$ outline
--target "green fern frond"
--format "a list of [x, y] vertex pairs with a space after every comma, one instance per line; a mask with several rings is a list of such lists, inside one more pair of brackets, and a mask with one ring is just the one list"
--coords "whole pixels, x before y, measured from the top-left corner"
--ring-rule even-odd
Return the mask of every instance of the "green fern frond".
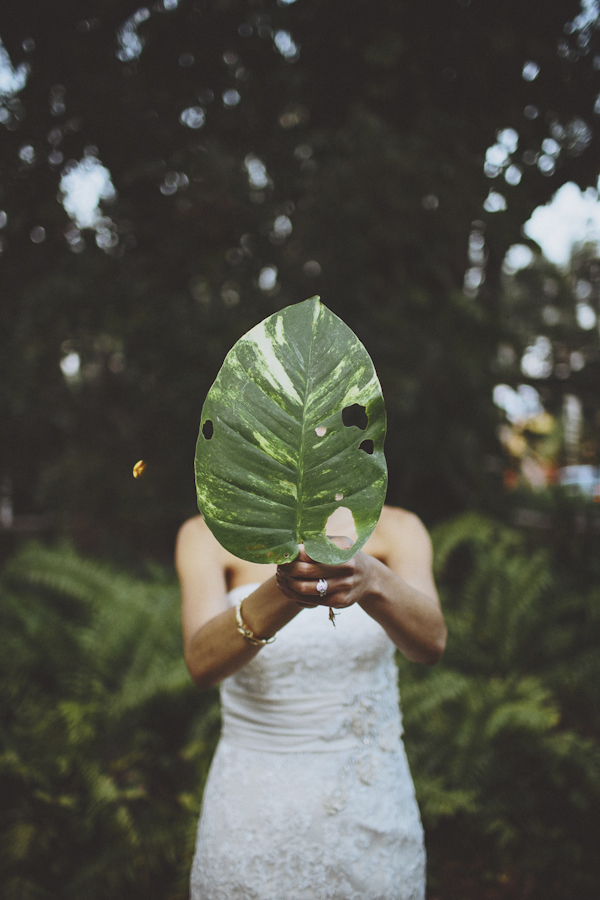
[[[435, 528], [433, 535], [438, 583], [449, 630], [446, 656], [434, 669], [424, 670], [403, 662], [399, 669], [406, 729], [405, 740], [428, 831], [429, 852], [433, 867], [447, 865], [448, 848], [459, 833], [465, 868], [478, 853], [489, 869], [503, 875], [510, 870], [535, 872], [542, 888], [531, 900], [560, 900], [591, 895], [585, 886], [597, 885], [600, 876], [594, 839], [594, 820], [600, 796], [600, 591], [574, 593], [545, 550], [530, 549], [520, 532], [476, 514], [466, 514]], [[570, 885], [582, 886], [575, 894]]]
[[[135, 578], [77, 555], [71, 548], [28, 545], [9, 562], [3, 584], [3, 603], [0, 609], [0, 711], [2, 715], [0, 761], [0, 831], [4, 836], [0, 858], [0, 879], [13, 896], [51, 896], [53, 900], [102, 900], [106, 897], [126, 896], [132, 900], [165, 900], [177, 866], [188, 867], [184, 855], [195, 826], [193, 813], [178, 798], [184, 794], [200, 796], [216, 737], [213, 726], [207, 726], [204, 744], [187, 753], [205, 713], [212, 722], [214, 695], [197, 695], [182, 662], [177, 586], [160, 571], [155, 580]], [[58, 890], [53, 873], [58, 864], [61, 874]], [[20, 829], [11, 833], [16, 818]]]

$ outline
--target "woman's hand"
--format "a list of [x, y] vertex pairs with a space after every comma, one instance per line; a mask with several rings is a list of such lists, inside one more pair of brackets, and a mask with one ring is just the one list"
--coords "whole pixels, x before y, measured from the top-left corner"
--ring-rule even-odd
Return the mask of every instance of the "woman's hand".
[[[301, 545], [299, 555], [293, 562], [278, 566], [276, 575], [278, 587], [287, 598], [293, 600], [302, 607], [311, 608], [321, 605], [338, 609], [346, 608], [363, 599], [368, 589], [370, 565], [373, 559], [360, 551], [348, 561], [339, 565], [324, 565], [311, 560]], [[343, 549], [349, 549], [353, 543], [346, 537], [331, 537], [330, 539]], [[318, 581], [327, 581], [327, 591], [322, 597], [317, 588]]]
[[[296, 560], [277, 568], [277, 585], [285, 597], [304, 607], [325, 606], [340, 610], [359, 602], [363, 610], [382, 626], [398, 649], [410, 660], [430, 664], [437, 662], [443, 653], [446, 639], [446, 630], [432, 574], [432, 548], [426, 529], [417, 517], [404, 511], [384, 507], [378, 527], [378, 546], [382, 559], [360, 551], [347, 562], [337, 566], [321, 565], [310, 559], [302, 547]], [[320, 597], [316, 585], [321, 578], [327, 581], [327, 595]], [[330, 538], [341, 547], [348, 549], [353, 543], [346, 538]]]

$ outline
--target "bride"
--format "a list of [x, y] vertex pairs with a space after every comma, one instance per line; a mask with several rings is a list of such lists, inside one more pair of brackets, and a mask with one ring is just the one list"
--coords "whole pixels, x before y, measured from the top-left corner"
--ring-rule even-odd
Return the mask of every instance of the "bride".
[[[185, 661], [196, 686], [205, 689], [221, 682], [223, 729], [205, 789], [191, 879], [191, 900], [423, 900], [425, 888], [423, 834], [403, 745], [394, 654], [397, 647], [409, 660], [433, 665], [444, 651], [446, 631], [431, 571], [431, 544], [420, 519], [401, 509], [384, 507], [376, 528], [362, 550], [343, 565], [329, 566], [312, 562], [304, 552], [287, 565], [260, 565], [238, 559], [220, 546], [200, 516], [188, 520], [179, 531], [175, 558], [181, 585]], [[356, 537], [350, 510], [346, 521], [336, 521], [337, 543], [348, 548]], [[330, 620], [330, 607], [335, 613], [334, 628]]]

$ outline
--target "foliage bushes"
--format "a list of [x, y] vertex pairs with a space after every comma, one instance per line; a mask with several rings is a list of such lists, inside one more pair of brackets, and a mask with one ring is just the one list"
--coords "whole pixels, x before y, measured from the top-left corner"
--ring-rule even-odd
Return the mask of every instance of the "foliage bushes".
[[[1, 722], [0, 777], [0, 875], [6, 900], [184, 899], [202, 786], [219, 728], [215, 693], [199, 694], [191, 685], [181, 661], [176, 586], [159, 570], [142, 579], [127, 576], [76, 555], [70, 548], [29, 545], [10, 562], [3, 576], [0, 615]], [[600, 660], [596, 651], [600, 626], [600, 592], [593, 588], [572, 590], [545, 550], [529, 547], [521, 535], [487, 519], [469, 514], [439, 527], [435, 533], [437, 571], [451, 635], [443, 662], [431, 670], [401, 661], [401, 679], [407, 743], [426, 828], [430, 866], [430, 897], [439, 900], [561, 900], [593, 898], [600, 876], [595, 844], [595, 813], [600, 797]]]
[[128, 577], [80, 557], [66, 547], [50, 550], [30, 545], [9, 564], [3, 580], [0, 644], [2, 731], [0, 771], [3, 900], [139, 898], [162, 900], [185, 896], [185, 880], [191, 857], [194, 819], [198, 809], [203, 777], [214, 743], [219, 722], [215, 694], [202, 695], [193, 689], [181, 660], [176, 587], [158, 571], [148, 581]]
[[600, 876], [597, 848], [597, 810], [600, 797], [600, 659], [597, 649], [600, 627], [600, 590], [572, 593], [567, 577], [552, 566], [547, 550], [528, 548], [521, 534], [471, 513], [438, 528], [435, 533], [437, 575], [449, 628], [448, 648], [441, 665], [429, 670], [402, 662], [401, 681], [409, 751], [428, 837], [432, 895], [443, 900], [522, 898], [541, 900], [595, 897]]

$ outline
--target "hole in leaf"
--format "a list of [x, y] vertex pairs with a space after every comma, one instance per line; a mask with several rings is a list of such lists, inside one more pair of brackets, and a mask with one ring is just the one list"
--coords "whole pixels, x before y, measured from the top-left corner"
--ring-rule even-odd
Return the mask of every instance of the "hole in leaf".
[[328, 518], [325, 527], [325, 533], [330, 540], [334, 537], [346, 537], [350, 542], [351, 547], [357, 540], [357, 533], [353, 513], [348, 507], [339, 506]]
[[324, 426], [319, 426], [315, 428], [315, 432], [317, 436], [322, 437], [326, 434], [327, 430], [328, 429]]
[[202, 434], [206, 440], [210, 440], [213, 436], [214, 432], [214, 428], [213, 423], [210, 419], [207, 419], [202, 426]]
[[339, 501], [343, 500], [344, 495], [341, 493], [336, 493], [335, 498], [335, 500], [339, 502]]
[[365, 440], [361, 442], [358, 449], [363, 451], [370, 455], [372, 455], [374, 451], [374, 444], [373, 440], [369, 439], [365, 439]]
[[366, 412], [366, 407], [355, 403], [353, 405], [346, 407], [342, 410], [342, 418], [343, 424], [347, 427], [355, 426], [364, 431], [367, 427], [368, 423], [368, 418]]

